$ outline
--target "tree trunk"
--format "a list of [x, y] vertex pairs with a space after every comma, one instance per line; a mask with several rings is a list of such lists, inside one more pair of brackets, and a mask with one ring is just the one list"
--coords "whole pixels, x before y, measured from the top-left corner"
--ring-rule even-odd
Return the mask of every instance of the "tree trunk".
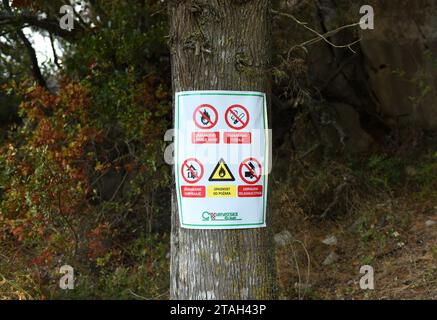
[[[233, 90], [265, 92], [270, 98], [271, 78], [269, 67], [270, 63], [269, 0], [172, 0], [169, 5], [171, 24], [171, 46], [173, 91], [206, 90]], [[170, 294], [172, 299], [273, 299], [275, 294], [275, 279], [273, 249], [269, 228], [237, 230], [192, 230], [180, 228], [175, 194], [173, 191], [172, 212], [171, 268], [171, 285]]]

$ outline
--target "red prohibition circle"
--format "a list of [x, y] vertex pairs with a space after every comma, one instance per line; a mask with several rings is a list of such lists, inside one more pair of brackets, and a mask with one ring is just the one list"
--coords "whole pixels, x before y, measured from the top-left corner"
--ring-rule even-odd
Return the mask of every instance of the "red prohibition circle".
[[[236, 130], [241, 130], [245, 128], [248, 124], [250, 120], [250, 116], [248, 111], [245, 107], [241, 105], [236, 104], [231, 106], [226, 110], [225, 115], [225, 120], [229, 127]], [[239, 108], [243, 110], [246, 113], [247, 117], [245, 121], [242, 120], [238, 115], [233, 108]], [[228, 119], [233, 116], [235, 118], [237, 118], [236, 122], [232, 122]], [[236, 123], [240, 123], [243, 125], [239, 127], [237, 126], [236, 126]]]
[[[239, 167], [239, 173], [240, 177], [245, 183], [250, 184], [256, 184], [260, 179], [262, 175], [262, 168], [261, 164], [257, 159], [253, 158], [247, 158], [246, 160], [242, 161]], [[249, 170], [249, 174], [251, 173], [256, 179], [253, 181], [248, 180], [243, 173], [243, 168], [245, 168]], [[246, 163], [249, 162], [255, 162], [258, 166], [259, 170], [259, 174], [257, 175], [252, 168], [250, 168]]]
[[[186, 160], [182, 163], [181, 170], [181, 174], [184, 180], [188, 183], [193, 184], [199, 182], [202, 178], [204, 174], [204, 168], [201, 162], [195, 158], [190, 158]], [[200, 168], [200, 172], [201, 173], [197, 174], [192, 170], [190, 165], [188, 164], [191, 160], [192, 161], [198, 164]], [[188, 174], [191, 173], [191, 175], [195, 176], [195, 179], [191, 180], [189, 180], [187, 176], [183, 173], [188, 171]]]
[[[193, 114], [193, 119], [196, 126], [201, 129], [211, 129], [217, 124], [218, 120], [218, 113], [216, 109], [211, 105], [207, 104], [203, 104], [198, 106], [195, 110]], [[211, 109], [215, 116], [215, 120], [214, 122], [209, 118], [200, 110], [202, 108], [206, 108]], [[198, 123], [198, 121], [196, 117], [199, 113], [203, 116], [202, 117], [207, 119], [209, 123], [209, 125], [203, 125], [200, 123]]]

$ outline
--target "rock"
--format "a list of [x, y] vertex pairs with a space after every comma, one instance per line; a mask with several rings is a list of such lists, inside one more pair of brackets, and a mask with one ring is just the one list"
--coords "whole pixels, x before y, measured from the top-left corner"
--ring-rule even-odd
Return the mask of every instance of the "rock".
[[326, 258], [323, 262], [323, 265], [327, 266], [332, 264], [338, 261], [339, 257], [335, 252], [331, 252]]
[[405, 172], [407, 176], [413, 177], [417, 176], [417, 172], [418, 173], [416, 168], [412, 166], [408, 166], [405, 168]]
[[351, 286], [357, 284], [357, 281], [352, 279], [348, 281], [347, 284], [349, 286]]
[[348, 231], [351, 232], [356, 232], [358, 231], [360, 227], [365, 221], [365, 217], [362, 216], [358, 218], [353, 224], [348, 227]]
[[[373, 138], [361, 127], [360, 120], [360, 116], [358, 112], [350, 105], [341, 103], [334, 103], [332, 105], [336, 111], [338, 124], [341, 128], [345, 136], [345, 147], [347, 152], [354, 153], [360, 153], [367, 150], [373, 142]], [[337, 131], [337, 141], [340, 141], [338, 135]]]
[[338, 242], [337, 238], [335, 237], [337, 236], [332, 235], [330, 236], [329, 236], [323, 240], [322, 239], [322, 243], [323, 243], [329, 246], [336, 246]]
[[425, 224], [428, 228], [429, 227], [433, 226], [437, 224], [437, 222], [432, 220], [429, 220], [425, 222]]
[[274, 240], [276, 244], [280, 246], [284, 246], [291, 242], [292, 238], [292, 236], [290, 232], [286, 230], [274, 235]]
[[398, 248], [402, 248], [407, 244], [405, 242], [401, 241], [397, 243]]
[[[377, 100], [382, 114], [391, 118], [395, 125], [413, 125], [432, 130], [437, 128], [437, 91], [435, 87], [437, 75], [431, 66], [437, 47], [437, 27], [435, 16], [437, 9], [433, 0], [421, 0], [411, 1], [407, 0], [391, 1], [369, 0], [368, 4], [372, 5], [375, 11], [380, 13], [375, 21], [375, 29], [370, 32], [366, 30], [361, 31], [362, 39], [360, 43], [362, 48], [370, 85]], [[433, 89], [424, 94], [423, 86], [429, 86]], [[423, 50], [424, 46], [429, 50]], [[423, 81], [423, 85], [417, 85]], [[430, 55], [425, 52], [429, 51]]]

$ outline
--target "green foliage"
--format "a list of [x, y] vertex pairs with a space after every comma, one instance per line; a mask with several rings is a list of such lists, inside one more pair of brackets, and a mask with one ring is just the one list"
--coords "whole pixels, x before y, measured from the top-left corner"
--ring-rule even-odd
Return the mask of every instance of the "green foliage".
[[94, 81], [103, 80], [99, 77], [111, 77], [115, 74], [124, 73], [127, 69], [134, 70], [136, 77], [142, 77], [154, 72], [159, 73], [168, 77], [170, 69], [167, 45], [167, 21], [165, 4], [160, 1], [151, 0], [134, 2], [130, 1], [113, 1], [99, 0], [97, 6], [104, 19], [95, 22], [97, 25], [73, 46], [69, 46], [65, 53], [66, 57], [65, 65], [67, 73], [80, 79], [90, 76], [90, 69], [92, 69]]
[[402, 183], [404, 177], [405, 167], [405, 161], [400, 158], [394, 157], [390, 157], [383, 155], [377, 154], [371, 156], [368, 161], [367, 166], [365, 173], [368, 177], [369, 183], [375, 188], [388, 192], [392, 191]]
[[415, 177], [415, 181], [418, 185], [418, 189], [417, 196], [422, 199], [437, 199], [437, 152], [431, 152], [419, 166]]
[[[6, 290], [0, 285], [0, 298], [13, 288], [21, 298], [149, 298], [165, 297], [168, 283], [168, 248], [170, 167], [163, 161], [164, 145], [163, 137], [171, 122], [171, 95], [168, 82], [169, 67], [166, 43], [166, 18], [160, 1], [133, 2], [99, 1], [99, 10], [104, 13], [92, 32], [85, 33], [79, 41], [66, 45], [59, 91], [53, 94], [25, 80], [19, 84], [13, 81], [3, 88], [5, 92], [19, 97], [22, 102], [18, 111], [22, 123], [11, 130], [8, 137], [1, 146], [0, 165], [0, 240], [5, 251], [0, 253], [5, 264], [0, 264], [0, 275], [4, 274], [9, 284]], [[68, 263], [76, 269], [78, 288], [70, 292], [62, 292], [58, 287], [59, 267]], [[21, 258], [14, 273], [6, 268], [16, 256]]]
[[88, 299], [92, 298], [107, 299], [168, 299], [168, 284], [169, 262], [168, 256], [169, 248], [169, 239], [167, 235], [162, 235], [156, 234], [146, 238], [141, 237], [131, 243], [129, 247], [122, 249], [123, 254], [131, 262], [122, 264], [109, 254], [104, 257], [98, 259], [97, 265], [98, 269], [97, 273], [98, 275], [97, 282], [95, 276], [89, 274], [89, 271], [85, 269], [84, 273], [80, 273], [75, 284], [76, 289], [71, 291], [57, 292], [53, 298], [70, 299]]

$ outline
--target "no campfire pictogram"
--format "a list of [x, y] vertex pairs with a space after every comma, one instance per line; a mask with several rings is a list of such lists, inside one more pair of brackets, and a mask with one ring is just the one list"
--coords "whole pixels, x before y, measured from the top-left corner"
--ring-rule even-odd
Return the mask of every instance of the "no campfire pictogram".
[[204, 168], [201, 162], [195, 158], [191, 158], [184, 161], [181, 167], [181, 173], [184, 180], [188, 183], [193, 184], [199, 182], [202, 178], [204, 174]]
[[249, 184], [253, 184], [257, 183], [260, 179], [262, 175], [262, 167], [260, 162], [254, 158], [248, 158], [241, 163], [239, 169], [239, 174], [241, 178], [245, 183]]
[[244, 106], [235, 104], [231, 106], [226, 110], [225, 115], [225, 120], [229, 127], [236, 130], [241, 130], [245, 128], [248, 124], [250, 119], [250, 116], [248, 111]]
[[214, 127], [217, 123], [218, 121], [218, 113], [216, 109], [212, 105], [206, 104], [202, 104], [196, 108], [193, 115], [193, 119], [195, 123], [196, 126], [201, 129], [210, 129]]

